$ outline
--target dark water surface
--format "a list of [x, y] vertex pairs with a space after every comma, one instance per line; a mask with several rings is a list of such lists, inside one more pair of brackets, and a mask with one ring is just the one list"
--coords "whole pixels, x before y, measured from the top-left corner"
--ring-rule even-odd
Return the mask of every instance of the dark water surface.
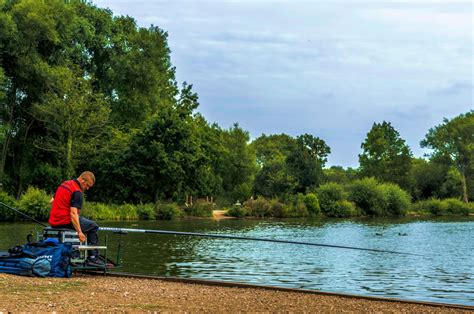
[[[131, 233], [123, 237], [124, 242], [122, 256], [125, 265], [120, 271], [144, 274], [210, 279], [355, 294], [468, 305], [474, 305], [474, 217], [451, 219], [421, 220], [406, 219], [388, 220], [264, 220], [198, 220], [138, 222], [102, 222], [101, 226], [112, 226], [128, 228], [158, 229], [193, 232], [212, 233], [332, 244], [424, 254], [423, 257], [285, 244], [223, 239]], [[5, 250], [10, 246], [24, 243], [28, 231], [41, 231], [41, 225], [17, 224], [0, 224], [0, 250]], [[115, 257], [117, 237], [111, 233], [101, 233], [102, 239], [108, 234], [109, 246], [109, 256]]]

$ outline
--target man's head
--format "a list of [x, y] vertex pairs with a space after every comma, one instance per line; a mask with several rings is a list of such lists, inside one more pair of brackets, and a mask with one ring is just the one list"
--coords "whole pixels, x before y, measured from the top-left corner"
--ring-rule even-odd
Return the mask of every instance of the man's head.
[[95, 182], [95, 177], [93, 173], [89, 171], [86, 171], [82, 173], [77, 180], [80, 184], [82, 192], [87, 190], [93, 186]]

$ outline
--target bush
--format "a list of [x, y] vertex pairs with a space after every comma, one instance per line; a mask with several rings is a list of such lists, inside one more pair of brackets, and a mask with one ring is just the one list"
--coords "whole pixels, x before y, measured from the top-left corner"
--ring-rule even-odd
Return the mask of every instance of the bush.
[[287, 217], [307, 217], [309, 214], [306, 205], [304, 201], [304, 195], [300, 193], [298, 193], [298, 194], [292, 197], [288, 206], [288, 212]]
[[351, 201], [367, 215], [372, 216], [380, 216], [385, 214], [385, 206], [386, 202], [383, 191], [378, 182], [373, 178], [362, 178], [364, 179], [354, 181], [350, 184], [348, 189], [349, 193], [348, 200]]
[[137, 205], [129, 204], [124, 204], [120, 205], [116, 205], [115, 207], [115, 211], [117, 216], [119, 220], [137, 220], [139, 219], [138, 210], [136, 206]]
[[459, 200], [458, 199], [450, 198], [451, 199], [446, 199], [441, 202], [445, 204], [447, 213], [455, 215], [468, 215], [470, 211], [470, 205]]
[[331, 217], [348, 217], [357, 216], [358, 214], [355, 204], [349, 201], [345, 200], [338, 200], [340, 201], [336, 201], [334, 205], [334, 209]]
[[86, 202], [81, 212], [81, 216], [82, 215], [89, 218], [93, 220], [118, 220], [121, 218], [120, 217], [117, 213], [113, 208], [113, 207], [102, 203], [88, 202]]
[[336, 202], [341, 201], [346, 199], [346, 193], [342, 185], [334, 182], [321, 185], [317, 190], [317, 196], [319, 200], [320, 209], [322, 210], [324, 214], [330, 217], [334, 217], [337, 210]]
[[320, 206], [319, 201], [316, 195], [312, 193], [308, 193], [304, 198], [304, 202], [308, 211], [308, 213], [312, 216], [318, 215], [320, 212]]
[[405, 215], [410, 207], [411, 203], [410, 197], [408, 193], [402, 189], [398, 185], [389, 183], [387, 184], [383, 184], [379, 187], [383, 190], [382, 191], [384, 198], [384, 213], [388, 215]]
[[184, 216], [184, 211], [175, 203], [157, 203], [156, 206], [157, 211], [156, 212], [156, 216], [158, 219], [169, 220], [180, 218]]
[[50, 202], [51, 198], [46, 192], [37, 188], [30, 186], [24, 194], [20, 198], [18, 202], [18, 206], [21, 211], [35, 219], [43, 221], [47, 221], [49, 217], [49, 214], [51, 206]]
[[246, 208], [242, 206], [233, 206], [232, 209], [231, 207], [227, 213], [227, 215], [233, 217], [237, 217], [239, 218], [247, 216], [248, 213], [247, 212]]
[[[18, 218], [18, 214], [16, 212], [10, 209], [0, 206], [0, 221], [13, 221]], [[14, 198], [3, 191], [0, 191], [0, 202], [4, 203], [6, 205], [14, 208], [17, 206]]]
[[270, 200], [270, 210], [271, 212], [273, 217], [285, 218], [290, 216], [289, 206], [281, 202], [277, 199], [274, 199]]
[[114, 204], [110, 205], [102, 203], [86, 202], [80, 214], [93, 220], [139, 220], [138, 210], [136, 206], [132, 204], [128, 204], [116, 205]]
[[269, 201], [262, 197], [258, 197], [257, 199], [250, 199], [244, 202], [243, 206], [248, 213], [249, 216], [264, 218], [264, 217], [268, 217], [272, 216], [271, 206]]
[[422, 211], [426, 211], [434, 215], [445, 215], [447, 212], [447, 203], [440, 201], [442, 200], [436, 199], [431, 199], [419, 202], [419, 205]]
[[154, 220], [156, 219], [156, 215], [155, 206], [152, 204], [141, 204], [137, 206], [137, 210], [138, 216], [140, 220]]
[[198, 200], [198, 201], [194, 203], [191, 207], [186, 208], [185, 210], [188, 215], [199, 217], [212, 217], [212, 213], [215, 206], [211, 203], [206, 201]]

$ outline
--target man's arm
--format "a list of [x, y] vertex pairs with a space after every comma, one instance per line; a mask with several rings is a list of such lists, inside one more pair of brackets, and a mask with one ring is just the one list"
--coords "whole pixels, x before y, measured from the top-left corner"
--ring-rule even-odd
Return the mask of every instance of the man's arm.
[[70, 213], [71, 221], [74, 227], [78, 234], [79, 238], [81, 242], [85, 242], [86, 239], [85, 236], [82, 231], [80, 226], [79, 219], [78, 209], [75, 207], [71, 207], [70, 209]]

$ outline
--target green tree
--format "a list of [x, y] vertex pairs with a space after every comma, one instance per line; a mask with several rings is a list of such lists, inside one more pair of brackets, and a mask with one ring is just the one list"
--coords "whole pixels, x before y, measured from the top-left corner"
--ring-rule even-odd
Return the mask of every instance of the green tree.
[[100, 146], [110, 110], [101, 95], [93, 92], [88, 81], [75, 76], [66, 69], [63, 80], [64, 90], [54, 93], [47, 93], [45, 102], [36, 104], [35, 109], [36, 117], [43, 122], [47, 131], [44, 137], [37, 141], [37, 146], [41, 149], [55, 153], [62, 161], [64, 173], [64, 178], [68, 178], [73, 177], [76, 173], [76, 166], [79, 160], [90, 156], [95, 149]]
[[253, 190], [256, 195], [260, 195], [266, 197], [283, 197], [286, 195], [291, 194], [296, 190], [297, 184], [295, 177], [290, 172], [284, 161], [275, 161], [271, 162], [268, 162], [257, 172], [254, 183]]
[[263, 166], [269, 163], [278, 162], [284, 162], [288, 156], [294, 149], [296, 145], [295, 139], [285, 134], [271, 135], [267, 135], [263, 134], [251, 143], [252, 148], [254, 149], [256, 154], [257, 162], [259, 166]]
[[462, 182], [462, 193], [464, 202], [469, 202], [467, 181], [469, 181], [468, 174], [474, 166], [474, 112], [473, 110], [449, 120], [445, 118], [442, 124], [430, 129], [420, 144], [423, 147], [431, 148], [433, 151], [430, 158], [435, 158], [441, 156], [447, 158], [450, 162], [459, 172]]
[[286, 159], [286, 164], [291, 174], [296, 180], [296, 192], [304, 192], [308, 189], [317, 187], [323, 180], [323, 176], [322, 169], [327, 161], [327, 157], [330, 152], [330, 147], [321, 139], [308, 134], [297, 136], [296, 141], [296, 146]]
[[113, 30], [114, 34], [111, 39], [110, 66], [106, 76], [108, 84], [105, 88], [111, 100], [112, 111], [111, 118], [114, 123], [124, 128], [139, 128], [155, 113], [163, 106], [172, 106], [179, 94], [175, 79], [175, 70], [170, 61], [170, 50], [167, 44], [167, 33], [154, 25], [147, 29], [137, 27], [135, 20], [129, 17], [119, 17], [114, 19]]
[[191, 111], [194, 106], [181, 99], [175, 107], [165, 106], [156, 113], [144, 129], [139, 131], [133, 136], [129, 145], [114, 171], [118, 185], [121, 186], [121, 195], [115, 195], [117, 200], [140, 202], [147, 202], [167, 199], [184, 200], [186, 193], [193, 194], [197, 193], [202, 189], [200, 177], [202, 170], [207, 164], [207, 160], [201, 145], [201, 139], [197, 131]]
[[408, 188], [408, 174], [410, 170], [412, 154], [408, 146], [393, 127], [390, 122], [383, 121], [381, 124], [375, 122], [361, 146], [363, 152], [359, 154], [360, 172], [361, 177], [374, 177], [385, 182], [392, 182], [397, 184], [404, 188]]
[[[0, 179], [11, 193], [21, 194], [22, 188], [36, 181], [41, 186], [53, 186], [74, 169], [92, 166], [106, 171], [102, 174], [113, 172], [134, 137], [161, 108], [173, 108], [178, 111], [178, 102], [182, 101], [174, 76], [175, 70], [171, 63], [166, 33], [157, 27], [139, 28], [131, 17], [114, 17], [110, 10], [98, 8], [90, 2], [77, 0], [70, 1], [56, 0], [46, 1], [18, 0], [0, 2], [0, 67], [5, 79], [0, 82], [0, 94], [4, 92], [5, 98], [0, 100]], [[68, 136], [64, 136], [67, 125], [58, 126], [57, 122], [72, 120], [57, 113], [62, 109], [68, 108], [75, 112], [83, 110], [84, 118], [89, 115], [88, 121], [96, 120], [86, 127], [88, 136], [82, 136], [84, 129], [77, 131], [67, 149]], [[95, 139], [102, 132], [102, 145], [94, 150]], [[107, 116], [103, 108], [109, 108], [109, 123], [104, 126]], [[96, 128], [89, 128], [93, 124], [103, 126], [100, 133]], [[48, 177], [45, 181], [39, 183], [37, 177]], [[109, 189], [119, 188], [111, 181]], [[86, 150], [90, 153], [82, 161]], [[91, 108], [83, 107], [86, 102]]]
[[273, 135], [268, 136], [264, 134], [253, 141], [251, 145], [255, 151], [259, 168], [256, 175], [254, 183], [253, 190], [256, 195], [261, 195], [265, 197], [281, 197], [287, 194], [292, 194], [296, 188], [296, 179], [290, 172], [286, 164], [286, 159], [295, 148], [297, 144], [295, 139], [285, 134]]
[[243, 200], [249, 198], [252, 193], [252, 188], [253, 182], [257, 168], [256, 161], [256, 156], [254, 151], [248, 143], [250, 138], [248, 132], [243, 130], [238, 124], [234, 124], [230, 129], [226, 130], [221, 133], [221, 140], [224, 148], [220, 166], [218, 170], [222, 179], [222, 185], [226, 198], [234, 202], [237, 200]]
[[36, 131], [36, 118], [31, 113], [31, 108], [33, 104], [41, 101], [45, 93], [55, 88], [58, 82], [57, 67], [63, 64], [63, 56], [65, 44], [70, 44], [70, 39], [74, 23], [74, 15], [64, 1], [54, 0], [46, 2], [30, 0], [21, 1], [3, 1], [0, 5], [0, 61], [6, 77], [5, 91], [6, 97], [0, 104], [0, 118], [4, 133], [0, 161], [0, 180], [5, 180], [5, 172], [7, 168], [11, 178], [16, 178], [20, 179], [18, 194], [20, 194], [24, 173], [29, 173], [25, 169], [39, 160], [30, 158], [35, 155], [31, 139]]
[[414, 158], [412, 161], [412, 166], [409, 174], [410, 180], [410, 190], [411, 194], [415, 200], [421, 200], [441, 197], [440, 188], [443, 184], [445, 182], [448, 169], [448, 167], [438, 162], [430, 161], [420, 158]]
[[328, 169], [323, 169], [323, 172], [326, 182], [333, 182], [343, 184], [347, 184], [356, 179], [358, 175], [358, 171], [350, 167], [346, 169], [340, 166], [332, 166]]

